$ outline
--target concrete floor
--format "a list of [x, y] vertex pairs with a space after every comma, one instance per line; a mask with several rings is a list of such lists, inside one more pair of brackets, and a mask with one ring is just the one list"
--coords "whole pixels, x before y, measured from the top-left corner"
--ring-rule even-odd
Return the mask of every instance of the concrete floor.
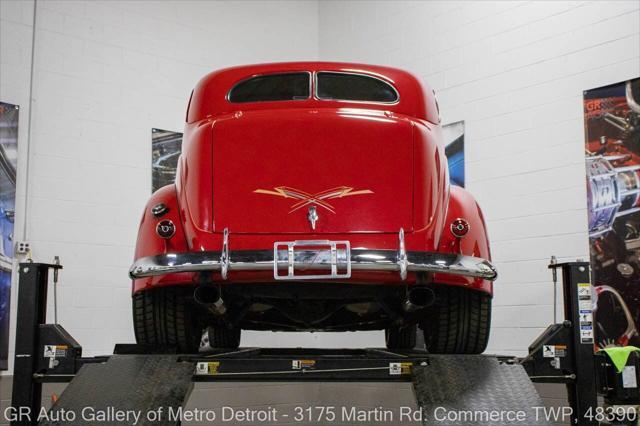
[[[343, 416], [342, 406], [349, 410], [354, 407], [358, 410], [369, 410], [377, 408], [394, 412], [394, 419], [373, 423], [381, 426], [403, 424], [422, 424], [418, 422], [398, 422], [399, 407], [405, 406], [412, 410], [417, 409], [411, 383], [259, 383], [244, 382], [240, 383], [196, 383], [184, 411], [199, 410], [216, 413], [215, 421], [208, 421], [204, 415], [201, 419], [187, 420], [183, 421], [182, 425], [245, 425], [249, 424], [272, 425], [281, 425], [328, 424], [328, 421], [322, 422], [295, 421], [296, 414], [309, 415], [309, 407], [313, 416], [319, 416], [321, 407], [335, 407], [336, 417], [330, 424], [340, 426], [370, 424], [361, 422], [350, 422], [348, 410]], [[223, 406], [225, 416], [232, 412], [238, 413], [248, 409], [253, 411], [262, 410], [271, 412], [277, 410], [277, 421], [236, 421], [223, 418]], [[0, 413], [4, 413], [5, 408], [10, 405], [11, 377], [3, 376], [0, 380]], [[52, 394], [62, 394], [65, 384], [44, 384], [42, 406], [50, 407]], [[0, 415], [0, 425], [9, 425], [4, 415]]]
[[[215, 421], [208, 421], [204, 415], [199, 419], [183, 421], [182, 425], [245, 425], [249, 424], [272, 425], [282, 425], [329, 424], [342, 426], [351, 425], [375, 424], [380, 426], [410, 424], [417, 425], [421, 422], [399, 421], [399, 409], [403, 406], [412, 411], [417, 408], [411, 383], [333, 383], [329, 382], [299, 383], [254, 383], [250, 382], [234, 383], [195, 383], [194, 388], [185, 408], [186, 412], [198, 409], [216, 414]], [[247, 410], [277, 410], [277, 421], [245, 421], [222, 419], [223, 407], [227, 407], [224, 412], [228, 415], [234, 409], [236, 413]], [[536, 385], [545, 405], [554, 407], [566, 405], [566, 393], [562, 385], [546, 385]], [[394, 419], [368, 422], [349, 421], [349, 411], [353, 406], [357, 410], [368, 410], [379, 408], [393, 412]], [[11, 392], [11, 376], [0, 376], [0, 425], [9, 425], [3, 414], [10, 404]], [[336, 418], [333, 422], [326, 421], [295, 421], [295, 416], [301, 410], [304, 415], [320, 415], [321, 407], [335, 406]], [[61, 394], [66, 384], [45, 384], [43, 390], [43, 406], [50, 407], [52, 394]], [[346, 407], [346, 413], [342, 407]]]

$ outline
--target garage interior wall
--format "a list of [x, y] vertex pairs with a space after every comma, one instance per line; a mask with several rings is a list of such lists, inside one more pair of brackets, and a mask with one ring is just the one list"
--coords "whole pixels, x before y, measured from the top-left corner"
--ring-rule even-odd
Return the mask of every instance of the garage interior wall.
[[553, 319], [553, 288], [547, 267], [551, 254], [561, 261], [588, 260], [588, 251], [582, 103], [582, 91], [640, 76], [640, 1], [566, 2], [467, 2], [351, 2], [320, 2], [320, 57], [327, 60], [348, 60], [389, 65], [408, 69], [430, 83], [438, 96], [443, 123], [465, 120], [466, 186], [477, 198], [487, 221], [493, 257], [499, 273], [495, 288], [493, 321], [488, 353], [522, 355], [533, 340]]
[[[562, 261], [588, 257], [583, 151], [582, 90], [640, 76], [640, 14], [637, 1], [610, 2], [306, 2], [38, 1], [33, 56], [33, 87], [30, 95], [34, 2], [0, 0], [0, 100], [21, 105], [15, 239], [30, 241], [35, 261], [49, 261], [59, 254], [64, 267], [59, 288], [59, 321], [83, 345], [86, 355], [110, 353], [114, 343], [133, 341], [130, 307], [130, 285], [126, 272], [132, 259], [138, 222], [151, 190], [151, 127], [181, 131], [186, 103], [194, 83], [210, 70], [236, 64], [293, 60], [340, 60], [400, 66], [427, 80], [437, 90], [444, 123], [466, 120], [467, 186], [483, 206], [499, 271], [489, 352], [520, 355], [535, 336], [552, 320], [552, 287], [546, 266], [552, 253]], [[381, 333], [303, 335], [246, 333], [242, 345], [287, 346], [382, 346]], [[30, 97], [33, 101], [30, 131], [28, 126]], [[17, 292], [14, 285], [12, 307]]]
[[[182, 132], [189, 94], [197, 81], [213, 69], [244, 63], [318, 59], [317, 2], [91, 1], [38, 1], [36, 12], [32, 121], [30, 142], [28, 136], [28, 115], [34, 2], [5, 0], [0, 1], [1, 35], [0, 100], [20, 105], [17, 221], [14, 239], [30, 241], [35, 261], [50, 261], [58, 254], [64, 267], [58, 292], [59, 322], [82, 344], [87, 355], [111, 353], [114, 342], [133, 342], [128, 269], [132, 260], [137, 229], [143, 209], [151, 193], [151, 131], [153, 127]], [[26, 192], [27, 147], [30, 143], [28, 190]], [[14, 340], [15, 313], [13, 309], [11, 346]], [[26, 234], [22, 231], [26, 197]], [[13, 286], [12, 305], [15, 309], [17, 289]]]

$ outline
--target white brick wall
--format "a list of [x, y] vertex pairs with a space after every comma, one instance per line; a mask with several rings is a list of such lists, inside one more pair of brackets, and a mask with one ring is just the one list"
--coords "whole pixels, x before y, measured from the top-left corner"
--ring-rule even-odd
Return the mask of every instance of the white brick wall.
[[[313, 2], [93, 1], [37, 1], [34, 97], [26, 238], [31, 242], [35, 260], [49, 261], [59, 254], [65, 267], [59, 292], [59, 321], [80, 341], [88, 355], [111, 352], [114, 342], [133, 342], [130, 306], [130, 283], [126, 274], [132, 258], [139, 219], [151, 189], [150, 151], [152, 127], [182, 131], [188, 97], [196, 81], [210, 71], [222, 67], [246, 63], [315, 59], [318, 55], [317, 3]], [[29, 76], [33, 11], [33, 2], [1, 0], [1, 100], [21, 105], [19, 172], [25, 170]], [[21, 238], [23, 210], [18, 202], [16, 237]], [[24, 176], [20, 174], [18, 197], [24, 197]]]
[[[0, 1], [0, 101], [19, 105], [18, 154], [16, 200], [16, 213], [14, 228], [15, 239], [21, 239], [24, 224], [24, 216], [19, 213], [24, 210], [25, 198], [27, 144], [29, 104], [29, 95], [33, 16], [33, 1], [26, 0], [8, 2]], [[13, 365], [13, 331], [15, 320], [16, 291], [12, 290], [11, 317], [10, 351], [9, 364]], [[13, 281], [15, 290], [16, 277], [14, 273]]]
[[562, 260], [588, 259], [588, 251], [583, 153], [582, 91], [588, 89], [640, 76], [640, 1], [560, 2], [468, 2], [464, 1], [398, 2], [342, 2], [320, 2], [320, 57], [324, 60], [347, 60], [396, 66], [409, 69], [430, 83], [438, 93], [444, 123], [466, 120], [466, 162], [468, 187], [483, 207], [490, 231], [493, 256], [501, 274], [495, 289], [492, 337], [489, 352], [523, 355], [527, 346], [552, 320], [552, 285], [546, 265], [552, 253]]
[[[552, 293], [546, 263], [552, 253], [564, 259], [587, 258], [581, 101], [582, 90], [640, 76], [639, 1], [577, 2], [312, 2], [38, 1], [33, 116], [26, 238], [33, 243], [35, 259], [46, 261], [60, 254], [65, 268], [61, 276], [59, 321], [83, 344], [88, 355], [110, 352], [114, 342], [132, 341], [129, 288], [126, 272], [131, 260], [139, 215], [150, 191], [150, 128], [182, 129], [185, 105], [193, 84], [209, 70], [235, 64], [288, 60], [322, 59], [370, 62], [407, 68], [428, 81], [438, 91], [444, 122], [467, 121], [467, 184], [483, 206], [491, 232], [494, 257], [502, 275], [496, 285], [494, 324], [490, 352], [521, 354], [529, 342], [550, 322]], [[33, 2], [0, 0], [0, 100], [21, 105], [20, 148], [16, 235], [20, 239], [24, 214], [29, 76]], [[249, 333], [243, 344], [280, 345], [381, 345], [380, 333], [305, 335]]]

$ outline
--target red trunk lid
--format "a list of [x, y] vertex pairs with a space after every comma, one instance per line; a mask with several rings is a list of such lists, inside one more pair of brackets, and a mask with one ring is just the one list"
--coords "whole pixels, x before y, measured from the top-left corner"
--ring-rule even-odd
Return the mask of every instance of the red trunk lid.
[[[412, 229], [412, 129], [410, 121], [389, 117], [378, 112], [342, 110], [325, 110], [255, 111], [217, 120], [213, 128], [213, 212], [216, 229], [228, 228], [231, 233], [305, 233], [398, 232], [401, 227], [408, 231]], [[314, 207], [318, 217], [313, 231], [310, 218], [310, 207]]]

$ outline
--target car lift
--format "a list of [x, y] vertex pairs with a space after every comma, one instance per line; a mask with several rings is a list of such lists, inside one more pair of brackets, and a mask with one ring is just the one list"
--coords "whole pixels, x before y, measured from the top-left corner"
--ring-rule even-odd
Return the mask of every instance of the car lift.
[[[48, 273], [63, 268], [58, 264], [25, 262], [20, 264], [12, 406], [15, 413], [30, 413], [12, 420], [12, 425], [36, 425], [41, 408], [42, 384], [48, 382], [70, 382], [49, 412], [50, 420], [65, 412], [80, 412], [83, 408], [149, 411], [161, 407], [177, 409], [185, 406], [194, 382], [209, 381], [342, 381], [412, 382], [418, 406], [423, 412], [423, 424], [432, 424], [435, 409], [441, 407], [446, 411], [513, 412], [521, 410], [526, 414], [526, 425], [548, 424], [549, 420], [542, 415], [542, 402], [531, 381], [567, 384], [573, 424], [594, 425], [599, 424], [589, 412], [597, 406], [597, 394], [604, 395], [605, 401], [615, 404], [638, 404], [638, 388], [629, 387], [604, 356], [593, 354], [593, 339], [588, 344], [580, 332], [580, 298], [577, 291], [589, 282], [589, 263], [579, 262], [550, 265], [562, 269], [565, 301], [565, 323], [552, 325], [529, 347], [529, 356], [523, 359], [485, 355], [433, 355], [424, 351], [390, 352], [385, 349], [284, 349], [242, 348], [238, 350], [195, 354], [178, 354], [170, 349], [161, 351], [136, 345], [118, 344], [110, 356], [82, 357], [82, 347], [58, 324], [46, 324]], [[637, 374], [640, 370], [638, 356], [629, 358]], [[76, 417], [72, 425], [89, 424]], [[516, 424], [505, 420], [483, 424]], [[161, 424], [177, 424], [181, 422], [162, 419]], [[61, 424], [58, 420], [40, 424]], [[139, 424], [152, 424], [143, 418]], [[443, 421], [438, 424], [462, 424]]]

